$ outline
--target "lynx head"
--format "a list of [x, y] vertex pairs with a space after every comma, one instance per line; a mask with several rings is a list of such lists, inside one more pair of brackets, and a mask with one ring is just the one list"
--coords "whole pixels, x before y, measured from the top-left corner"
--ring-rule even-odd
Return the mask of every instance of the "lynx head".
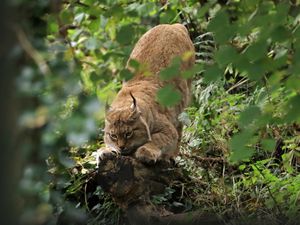
[[106, 113], [105, 128], [105, 133], [104, 140], [106, 145], [120, 153], [124, 155], [128, 155], [132, 153], [139, 147], [147, 142], [151, 139], [149, 128], [140, 111], [137, 105], [136, 100], [130, 92], [132, 104], [128, 107], [119, 106], [119, 107], [114, 106], [114, 108], [108, 109]]

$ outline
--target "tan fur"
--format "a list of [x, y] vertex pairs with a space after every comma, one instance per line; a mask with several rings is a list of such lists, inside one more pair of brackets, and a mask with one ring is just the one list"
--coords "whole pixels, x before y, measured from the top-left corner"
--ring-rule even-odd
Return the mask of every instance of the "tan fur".
[[[160, 159], [169, 159], [175, 156], [178, 152], [178, 145], [180, 141], [182, 125], [178, 120], [178, 116], [184, 109], [187, 105], [190, 99], [190, 81], [177, 76], [174, 79], [162, 82], [159, 78], [159, 72], [164, 68], [168, 67], [175, 56], [181, 56], [187, 52], [191, 53], [189, 59], [182, 62], [181, 70], [185, 70], [193, 66], [195, 60], [194, 52], [194, 48], [187, 31], [183, 25], [179, 24], [172, 25], [159, 25], [151, 29], [142, 36], [135, 46], [129, 58], [135, 60], [147, 67], [148, 73], [137, 72], [133, 78], [124, 84], [111, 106], [106, 115], [105, 132], [104, 141], [107, 146], [99, 151], [102, 157], [113, 152], [125, 154], [134, 154], [137, 159], [146, 162], [154, 162]], [[156, 102], [156, 92], [167, 83], [171, 83], [181, 92], [182, 96], [180, 103], [173, 107], [163, 107]]]

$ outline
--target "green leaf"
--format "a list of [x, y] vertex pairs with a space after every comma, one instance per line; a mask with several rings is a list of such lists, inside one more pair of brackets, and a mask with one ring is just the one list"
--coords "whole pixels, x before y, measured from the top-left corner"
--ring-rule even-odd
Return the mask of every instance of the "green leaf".
[[173, 85], [169, 84], [167, 84], [157, 92], [157, 94], [156, 98], [159, 103], [167, 107], [170, 107], [175, 105], [179, 103], [181, 99], [181, 94]]
[[65, 153], [61, 151], [60, 151], [58, 155], [59, 162], [65, 167], [67, 168], [71, 168], [75, 166], [76, 165], [75, 161], [71, 158]]
[[120, 79], [123, 80], [127, 81], [128, 80], [132, 78], [133, 76], [133, 74], [127, 69], [125, 69], [121, 71], [120, 74]]
[[250, 124], [254, 122], [261, 116], [261, 112], [259, 107], [255, 106], [250, 106], [244, 110], [240, 115], [239, 122], [240, 126], [245, 127], [249, 126]]
[[130, 59], [128, 64], [129, 66], [130, 67], [136, 70], [138, 70], [140, 65], [140, 64], [137, 60], [131, 59]]
[[276, 6], [277, 12], [277, 14], [275, 18], [276, 18], [276, 23], [284, 24], [287, 21], [288, 17], [288, 13], [290, 9], [290, 4], [286, 2], [282, 2], [280, 3]]
[[214, 0], [213, 1], [209, 1], [207, 2], [203, 5], [201, 5], [200, 9], [199, 9], [197, 14], [198, 18], [201, 18], [205, 16], [205, 15], [216, 1]]
[[160, 72], [160, 78], [163, 80], [168, 80], [173, 78], [179, 75], [180, 73], [180, 63], [181, 61], [179, 57], [175, 57], [172, 61], [171, 65], [168, 67], [164, 69]]
[[191, 78], [198, 73], [202, 72], [203, 68], [203, 65], [201, 64], [195, 64], [192, 68], [181, 73], [181, 74], [183, 78], [187, 79]]
[[289, 89], [296, 91], [300, 90], [300, 76], [294, 75], [294, 74], [290, 76], [286, 81], [286, 87]]
[[208, 30], [213, 32], [225, 30], [224, 29], [229, 26], [229, 19], [228, 15], [225, 10], [220, 10], [216, 15], [210, 22], [208, 26]]
[[172, 22], [173, 21], [177, 14], [178, 13], [170, 8], [167, 8], [169, 9], [165, 11], [160, 14], [160, 23], [162, 24], [167, 23], [167, 24]]
[[246, 160], [250, 160], [249, 159], [254, 153], [254, 149], [250, 147], [246, 146], [249, 144], [253, 142], [253, 133], [249, 131], [243, 131], [233, 136], [231, 140], [230, 141], [230, 148], [231, 152], [230, 157], [230, 161], [235, 162]]
[[87, 39], [85, 43], [85, 47], [89, 50], [94, 50], [99, 48], [100, 47], [100, 43], [95, 37], [91, 37]]
[[215, 53], [215, 58], [217, 63], [222, 67], [224, 67], [231, 63], [235, 62], [238, 58], [238, 55], [236, 51], [233, 47], [226, 45], [225, 46], [221, 46], [219, 50]]
[[263, 139], [261, 142], [262, 148], [267, 151], [269, 152], [273, 152], [275, 149], [276, 145], [276, 141], [273, 139]]
[[160, 76], [161, 80], [166, 80], [171, 79], [177, 76], [179, 72], [179, 67], [176, 67], [172, 66], [174, 67], [170, 66], [172, 67], [168, 67], [164, 69], [160, 72]]
[[262, 64], [265, 62], [260, 61], [258, 62], [249, 64], [249, 66], [246, 71], [247, 74], [249, 78], [253, 80], [258, 81], [262, 78], [266, 71], [265, 72], [265, 68], [264, 66], [266, 65]]
[[300, 122], [300, 96], [299, 94], [293, 97], [287, 102], [286, 107], [287, 112], [286, 119], [287, 122]]
[[59, 27], [57, 23], [56, 18], [52, 16], [48, 16], [47, 20], [48, 22], [48, 27], [47, 27], [48, 29], [48, 33], [52, 33], [54, 34], [58, 32], [59, 28]]
[[235, 35], [237, 26], [229, 24], [229, 19], [228, 15], [225, 10], [220, 10], [217, 14], [210, 22], [208, 26], [208, 30], [214, 33], [214, 37], [216, 41], [216, 42], [221, 43], [219, 44], [225, 43], [232, 37]]
[[212, 82], [222, 78], [223, 76], [223, 71], [219, 68], [217, 66], [213, 66], [209, 68], [204, 72], [204, 81], [207, 82]]
[[124, 25], [126, 26], [122, 26], [117, 32], [116, 38], [117, 42], [118, 42], [123, 45], [125, 45], [130, 44], [133, 39], [134, 35], [134, 27], [133, 29], [132, 25]]
[[280, 26], [273, 30], [272, 34], [271, 32], [271, 37], [274, 42], [283, 42], [289, 39], [290, 35], [290, 31], [286, 28], [284, 26]]
[[267, 50], [267, 46], [268, 46], [265, 41], [260, 41], [255, 43], [254, 43], [249, 46], [244, 53], [249, 60], [251, 61], [255, 61], [260, 59], [266, 56]]

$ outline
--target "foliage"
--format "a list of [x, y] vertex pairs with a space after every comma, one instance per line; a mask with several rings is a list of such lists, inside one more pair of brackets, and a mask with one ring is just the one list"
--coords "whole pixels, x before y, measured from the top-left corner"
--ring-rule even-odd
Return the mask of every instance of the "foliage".
[[[154, 204], [179, 205], [185, 209], [200, 208], [223, 215], [257, 216], [267, 214], [275, 223], [281, 215], [293, 223], [299, 213], [299, 124], [300, 120], [299, 33], [299, 1], [244, 0], [214, 1], [184, 1], [172, 0], [163, 5], [154, 0], [148, 1], [96, 1], [90, 0], [72, 1], [38, 1], [34, 3], [23, 0], [11, 2], [24, 18], [15, 28], [19, 43], [9, 56], [21, 63], [20, 74], [16, 80], [22, 112], [19, 119], [22, 155], [24, 159], [23, 172], [20, 182], [21, 208], [24, 209], [20, 219], [22, 224], [53, 224], [63, 214], [77, 221], [88, 220], [90, 224], [112, 224], [121, 223], [121, 212], [102, 190], [95, 188], [90, 178], [96, 167], [92, 153], [102, 145], [105, 103], [110, 103], [121, 86], [122, 80], [130, 79], [134, 75], [124, 68], [134, 44], [142, 34], [156, 24], [181, 22], [186, 24], [196, 47], [198, 64], [192, 70], [182, 74], [178, 73], [178, 58], [159, 75], [163, 80], [179, 75], [189, 79], [194, 73], [194, 102], [179, 118], [185, 123], [181, 153], [176, 160], [191, 180], [185, 183], [168, 187], [164, 195], [154, 196], [152, 200]], [[181, 97], [172, 86], [166, 86], [157, 93], [157, 100], [167, 107], [176, 104]], [[184, 200], [174, 197], [180, 186], [184, 188]], [[133, 60], [130, 65], [136, 69], [143, 69]]]

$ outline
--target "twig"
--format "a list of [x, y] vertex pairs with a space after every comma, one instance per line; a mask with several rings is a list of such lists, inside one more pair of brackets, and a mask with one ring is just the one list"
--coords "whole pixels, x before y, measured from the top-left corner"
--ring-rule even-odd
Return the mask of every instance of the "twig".
[[85, 184], [84, 189], [84, 199], [86, 207], [88, 211], [89, 213], [90, 211], [90, 210], [88, 206], [87, 195], [87, 188], [88, 180]]
[[202, 161], [213, 162], [223, 162], [225, 161], [223, 157], [213, 157], [215, 158], [207, 157], [203, 157], [195, 155], [191, 155], [191, 157], [198, 160], [204, 162]]
[[239, 82], [234, 85], [226, 91], [228, 93], [234, 89], [240, 86], [250, 80], [247, 78], [242, 79], [240, 82]]
[[15, 25], [14, 28], [19, 43], [24, 50], [33, 60], [37, 65], [40, 71], [43, 75], [47, 75], [51, 73], [50, 69], [40, 53], [34, 48], [28, 39], [25, 33], [19, 26]]
[[89, 178], [85, 180], [84, 193], [84, 199], [86, 207], [89, 213], [90, 212], [92, 211], [89, 209], [87, 195], [87, 187], [90, 180], [94, 178], [96, 172], [94, 172], [96, 171], [92, 172], [90, 177]]

